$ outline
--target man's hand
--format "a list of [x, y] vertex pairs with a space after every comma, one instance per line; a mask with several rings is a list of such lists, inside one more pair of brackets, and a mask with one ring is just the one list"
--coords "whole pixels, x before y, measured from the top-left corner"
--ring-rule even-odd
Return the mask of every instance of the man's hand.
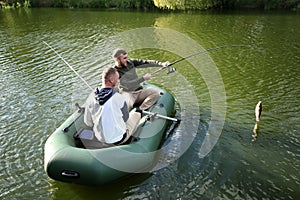
[[150, 73], [148, 73], [143, 76], [144, 80], [150, 80], [152, 76]]
[[170, 63], [169, 61], [165, 61], [167, 62], [163, 62], [161, 65], [164, 67], [166, 67], [171, 64]]

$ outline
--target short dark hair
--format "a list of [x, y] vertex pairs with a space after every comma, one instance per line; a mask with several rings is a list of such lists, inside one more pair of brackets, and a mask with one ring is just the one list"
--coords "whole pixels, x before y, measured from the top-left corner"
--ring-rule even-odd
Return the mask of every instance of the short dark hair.
[[111, 76], [116, 75], [114, 74], [118, 71], [114, 68], [112, 67], [109, 67], [105, 68], [102, 74], [102, 80], [107, 81], [108, 81]]
[[112, 56], [114, 58], [119, 58], [122, 54], [125, 55], [128, 53], [123, 49], [119, 48], [117, 49], [115, 49]]

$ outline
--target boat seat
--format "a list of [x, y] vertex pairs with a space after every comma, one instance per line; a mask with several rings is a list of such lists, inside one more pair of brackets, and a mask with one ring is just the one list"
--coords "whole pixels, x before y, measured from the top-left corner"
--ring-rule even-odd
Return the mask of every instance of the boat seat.
[[105, 148], [113, 146], [113, 145], [108, 144], [100, 142], [94, 135], [93, 131], [88, 129], [81, 129], [77, 131], [73, 136], [76, 142], [76, 147], [90, 149], [98, 149]]
[[[88, 129], [80, 129], [80, 130], [76, 132], [73, 136], [76, 142], [76, 147], [88, 149], [98, 149], [111, 147], [116, 145], [113, 144], [109, 144], [101, 142], [94, 136], [94, 132], [92, 130]], [[128, 144], [130, 143], [139, 141], [140, 138], [131, 136], [129, 140], [125, 143], [123, 144]]]

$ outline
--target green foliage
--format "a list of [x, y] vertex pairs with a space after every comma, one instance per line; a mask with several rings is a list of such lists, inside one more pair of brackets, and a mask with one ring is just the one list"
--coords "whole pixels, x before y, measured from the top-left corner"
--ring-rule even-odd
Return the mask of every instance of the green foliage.
[[285, 9], [296, 8], [300, 6], [300, 1], [298, 0], [257, 0], [260, 5], [261, 8], [268, 9], [278, 9], [282, 8]]
[[0, 8], [7, 8], [30, 7], [53, 7], [76, 8], [109, 8], [132, 9], [151, 9], [156, 7], [161, 9], [174, 10], [195, 10], [218, 9], [248, 8], [273, 9], [300, 9], [300, 0], [4, 0], [0, 1]]
[[7, 8], [5, 9], [14, 8], [18, 8], [22, 7], [26, 8], [30, 7], [30, 1], [28, 0], [8, 0], [4, 1], [0, 1], [0, 8]]
[[240, 0], [154, 0], [155, 5], [160, 8], [164, 9], [179, 10], [192, 10], [190, 9], [204, 10], [212, 8], [217, 8], [230, 7]]
[[153, 0], [155, 5], [156, 6], [162, 9], [177, 10], [189, 10], [193, 9], [202, 10], [214, 8], [215, 9], [222, 9], [243, 8], [241, 7], [248, 8], [252, 8], [275, 9], [283, 9], [300, 8], [300, 0]]
[[135, 9], [146, 9], [155, 8], [153, 1], [154, 0], [3, 0], [5, 1], [0, 1], [0, 8], [5, 8], [28, 7], [53, 7], [76, 8], [113, 8], [130, 9], [134, 8]]
[[212, 1], [210, 0], [188, 0], [190, 1], [186, 1], [185, 5], [185, 9], [196, 9], [205, 10], [213, 7], [214, 5]]

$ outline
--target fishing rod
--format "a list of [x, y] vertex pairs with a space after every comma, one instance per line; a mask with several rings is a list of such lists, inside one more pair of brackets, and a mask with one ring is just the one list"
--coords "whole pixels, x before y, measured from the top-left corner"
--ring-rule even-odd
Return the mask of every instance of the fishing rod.
[[57, 54], [70, 69], [84, 82], [91, 90], [95, 90], [79, 75], [74, 69], [60, 54], [53, 48], [47, 43], [44, 41], [43, 41], [47, 46]]
[[168, 68], [168, 72], [166, 73], [172, 73], [176, 71], [176, 68], [170, 68], [170, 66], [194, 56], [206, 53], [210, 51], [212, 51], [217, 50], [222, 48], [239, 47], [245, 47], [254, 48], [253, 46], [240, 44], [231, 44], [233, 45], [229, 45], [219, 46], [211, 48], [201, 51], [195, 53], [187, 56], [180, 59], [176, 60], [168, 65], [166, 66], [164, 66], [158, 69], [152, 73], [150, 74], [153, 75], [157, 73], [166, 68]]

